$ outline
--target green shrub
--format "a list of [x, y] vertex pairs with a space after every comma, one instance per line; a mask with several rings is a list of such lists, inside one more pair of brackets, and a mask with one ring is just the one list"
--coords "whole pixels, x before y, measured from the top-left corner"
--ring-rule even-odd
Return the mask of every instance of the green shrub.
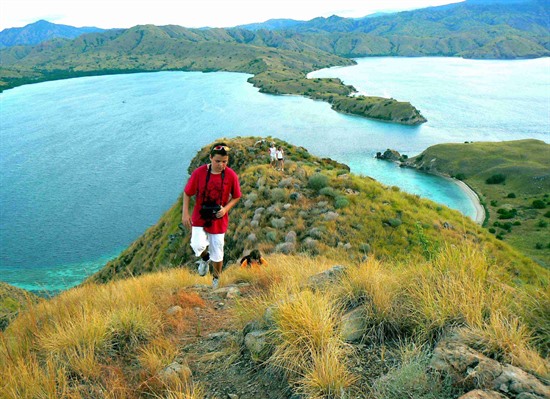
[[537, 222], [537, 227], [544, 228], [548, 226], [548, 222], [547, 222], [543, 220], [539, 220], [538, 224]]
[[399, 227], [402, 223], [402, 221], [400, 219], [396, 218], [391, 218], [386, 221], [386, 223], [390, 226], [394, 228], [395, 228]]
[[537, 199], [532, 202], [532, 207], [536, 209], [544, 209], [546, 206], [545, 202], [543, 200]]
[[323, 187], [323, 188], [319, 190], [319, 194], [334, 198], [337, 196], [337, 192], [331, 187]]
[[505, 230], [509, 232], [511, 231], [512, 227], [512, 223], [510, 222], [506, 222], [504, 223], [503, 223], [501, 227]]
[[268, 231], [266, 234], [266, 238], [268, 241], [275, 242], [277, 238], [277, 232], [275, 231]]
[[501, 208], [497, 210], [498, 215], [499, 214], [498, 218], [501, 219], [510, 219], [514, 218], [517, 214], [517, 209], [513, 208], [514, 209], [507, 209]]
[[495, 207], [498, 206], [498, 201], [496, 200], [491, 200], [490, 203], [490, 205]]
[[487, 184], [501, 184], [505, 182], [506, 176], [502, 174], [497, 174], [490, 176], [486, 181]]
[[338, 171], [337, 169], [336, 175], [339, 176], [343, 175], [348, 173], [348, 171], [343, 169], [339, 169]]
[[507, 198], [516, 198], [516, 194], [512, 192], [513, 193], [509, 193], [507, 196]]
[[275, 202], [282, 202], [286, 200], [286, 192], [284, 189], [280, 188], [273, 188], [275, 189], [271, 190], [270, 196], [272, 201]]
[[342, 196], [340, 196], [336, 198], [335, 205], [334, 205], [336, 209], [340, 209], [348, 206], [349, 205], [349, 201], [346, 197]]
[[489, 232], [493, 234], [496, 232], [496, 229], [492, 227], [490, 229], [489, 227]]
[[457, 180], [461, 180], [462, 181], [466, 179], [466, 175], [463, 173], [459, 173], [455, 175], [455, 177]]
[[550, 218], [550, 211], [547, 211], [544, 215], [544, 217]]
[[308, 187], [314, 190], [318, 191], [327, 186], [329, 181], [328, 177], [323, 174], [319, 173], [315, 173], [309, 178], [308, 183]]
[[365, 253], [369, 253], [371, 250], [371, 245], [367, 243], [362, 243], [364, 244], [360, 244], [359, 247], [360, 250]]

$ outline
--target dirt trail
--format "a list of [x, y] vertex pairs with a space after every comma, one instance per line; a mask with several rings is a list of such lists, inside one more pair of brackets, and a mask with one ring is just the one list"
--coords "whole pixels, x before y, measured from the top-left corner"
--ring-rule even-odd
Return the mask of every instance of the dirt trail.
[[249, 295], [251, 286], [244, 284], [222, 287], [214, 291], [210, 286], [193, 286], [184, 291], [189, 294], [197, 294], [204, 302], [204, 306], [197, 306], [193, 308], [195, 315], [187, 320], [195, 325], [181, 335], [181, 351], [191, 369], [193, 382], [203, 387], [206, 394], [204, 399], [282, 399], [293, 398], [293, 394], [285, 378], [280, 373], [258, 364], [254, 363], [243, 349], [243, 333], [236, 320], [234, 309], [236, 300], [240, 296]]

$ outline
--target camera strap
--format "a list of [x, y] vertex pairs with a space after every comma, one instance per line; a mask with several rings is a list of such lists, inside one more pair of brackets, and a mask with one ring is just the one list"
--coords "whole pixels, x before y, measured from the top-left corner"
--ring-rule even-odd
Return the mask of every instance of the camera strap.
[[[208, 165], [206, 179], [205, 186], [203, 191], [202, 202], [204, 205], [206, 198], [206, 193], [208, 184], [210, 179], [211, 171], [211, 165]], [[224, 185], [225, 172], [225, 168], [221, 173], [221, 188], [220, 192], [219, 205], [222, 206]]]

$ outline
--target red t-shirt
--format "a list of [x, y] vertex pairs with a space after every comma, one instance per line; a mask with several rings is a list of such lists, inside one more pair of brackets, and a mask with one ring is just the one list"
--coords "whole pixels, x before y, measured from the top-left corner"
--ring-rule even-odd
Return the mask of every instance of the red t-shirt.
[[[203, 199], [208, 202], [214, 202], [220, 205], [224, 206], [233, 198], [240, 198], [241, 194], [239, 180], [237, 174], [229, 167], [225, 167], [225, 175], [223, 181], [223, 195], [220, 196], [222, 181], [222, 174], [215, 174], [211, 173], [206, 190], [206, 195], [203, 194], [205, 189], [208, 165], [203, 165], [194, 170], [189, 179], [185, 187], [184, 192], [190, 197], [196, 194], [194, 208], [191, 218], [193, 226], [202, 227], [205, 223], [199, 212], [203, 203]], [[221, 218], [214, 218], [210, 227], [204, 227], [205, 231], [212, 234], [217, 234], [226, 233], [228, 226], [228, 215], [227, 213]]]

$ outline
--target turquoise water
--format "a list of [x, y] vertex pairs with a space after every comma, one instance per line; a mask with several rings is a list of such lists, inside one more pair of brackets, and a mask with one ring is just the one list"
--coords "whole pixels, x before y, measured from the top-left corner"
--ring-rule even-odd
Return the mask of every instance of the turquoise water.
[[[444, 100], [435, 95], [441, 87], [440, 81], [431, 86], [425, 81], [426, 104], [392, 93], [397, 99], [410, 99], [430, 121], [421, 127], [408, 127], [377, 122], [333, 112], [328, 104], [294, 96], [274, 96], [262, 94], [246, 82], [249, 74], [169, 72], [80, 78], [25, 86], [0, 93], [0, 280], [34, 291], [57, 291], [77, 284], [117, 254], [151, 225], [174, 203], [187, 178], [187, 166], [198, 149], [218, 138], [249, 135], [274, 136], [308, 148], [314, 155], [327, 156], [348, 164], [354, 172], [369, 175], [386, 184], [395, 185], [460, 210], [469, 217], [474, 214], [473, 205], [457, 187], [442, 179], [399, 168], [392, 164], [372, 159], [375, 153], [391, 147], [412, 156], [434, 143], [470, 140], [503, 140], [532, 137], [548, 141], [549, 111], [547, 64], [534, 60], [521, 63], [505, 61], [506, 68], [532, 69], [541, 73], [535, 75], [534, 92], [526, 99], [520, 90], [509, 90], [508, 86], [492, 89], [501, 95], [496, 102], [525, 101], [521, 117], [503, 111], [497, 121], [478, 112], [456, 114], [456, 107], [465, 108], [474, 100], [466, 89], [460, 96]], [[426, 59], [386, 59], [369, 59], [378, 63], [379, 73], [390, 85], [392, 78], [382, 73], [392, 66], [398, 70], [401, 62], [422, 64]], [[531, 74], [519, 74], [519, 87], [531, 84]], [[477, 61], [466, 61], [465, 69], [477, 74]], [[437, 59], [444, 70], [457, 61], [453, 59]], [[544, 119], [532, 104], [545, 103]], [[360, 71], [361, 64], [352, 68], [341, 68], [329, 72]], [[370, 65], [368, 73], [377, 73], [374, 65]], [[435, 117], [453, 114], [452, 118]], [[381, 77], [380, 87], [386, 87]]]

